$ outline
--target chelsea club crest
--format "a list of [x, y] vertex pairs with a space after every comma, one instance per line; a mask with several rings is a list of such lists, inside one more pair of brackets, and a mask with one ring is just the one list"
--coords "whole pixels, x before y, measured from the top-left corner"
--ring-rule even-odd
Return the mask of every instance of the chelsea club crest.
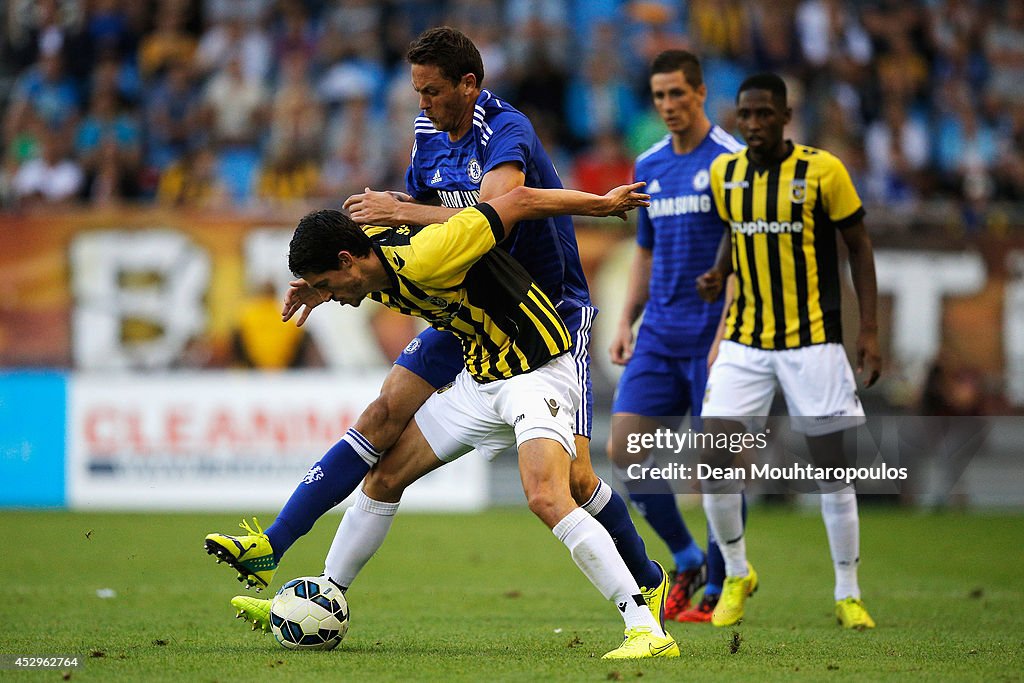
[[710, 178], [708, 170], [702, 169], [696, 173], [693, 178], [693, 188], [697, 191], [702, 191], [708, 187]]
[[467, 176], [475, 183], [479, 183], [483, 174], [482, 168], [477, 160], [474, 158], [469, 161], [467, 168]]

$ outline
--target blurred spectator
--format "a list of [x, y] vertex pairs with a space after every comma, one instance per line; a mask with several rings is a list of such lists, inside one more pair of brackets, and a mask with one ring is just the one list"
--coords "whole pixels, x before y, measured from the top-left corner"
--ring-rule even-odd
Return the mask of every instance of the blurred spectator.
[[317, 86], [317, 90], [322, 100], [334, 109], [339, 109], [348, 99], [361, 98], [375, 99], [382, 90], [386, 79], [382, 66], [375, 54], [376, 46], [371, 36], [356, 36], [338, 27], [332, 27], [325, 34], [319, 58], [325, 66]]
[[137, 70], [132, 60], [121, 60], [112, 52], [102, 52], [98, 57], [95, 66], [90, 74], [88, 88], [91, 94], [101, 91], [114, 93], [125, 102], [135, 104], [139, 102], [142, 92], [142, 83]]
[[[5, 10], [7, 25], [9, 53], [14, 66], [20, 70], [38, 62], [45, 56], [60, 53], [79, 56], [86, 54], [85, 37], [81, 30], [83, 20], [80, 0], [11, 0]], [[87, 60], [83, 60], [82, 68], [88, 68]]]
[[231, 341], [235, 366], [265, 370], [278, 370], [300, 367], [308, 362], [313, 348], [304, 328], [291, 324], [281, 324], [280, 299], [272, 283], [267, 283], [253, 291], [239, 306], [237, 326], [232, 334]]
[[54, 205], [71, 203], [82, 189], [84, 178], [82, 169], [67, 152], [67, 145], [62, 136], [52, 131], [47, 131], [42, 135], [41, 155], [27, 161], [16, 171], [13, 180], [13, 187], [20, 206], [27, 207], [40, 204]]
[[220, 174], [232, 197], [243, 201], [251, 196], [253, 180], [259, 164], [259, 146], [268, 114], [269, 93], [261, 83], [247, 81], [243, 74], [240, 60], [237, 56], [230, 59], [223, 70], [214, 75], [207, 84], [203, 97], [203, 118], [220, 155]]
[[612, 131], [621, 133], [629, 126], [639, 107], [631, 86], [623, 77], [613, 62], [606, 61], [605, 55], [594, 55], [570, 81], [566, 94], [565, 105], [570, 131], [576, 140], [584, 144], [600, 133]]
[[918, 176], [925, 168], [930, 158], [930, 136], [926, 125], [922, 122], [909, 117], [903, 104], [895, 98], [888, 98], [884, 107], [883, 116], [868, 127], [865, 137], [865, 148], [869, 165], [867, 196], [876, 201], [895, 204], [908, 202], [918, 197], [922, 179]]
[[201, 146], [190, 150], [177, 161], [171, 164], [160, 177], [156, 199], [162, 204], [175, 207], [200, 208], [216, 207], [225, 203], [227, 193], [217, 174], [217, 158], [209, 146]]
[[77, 121], [80, 98], [77, 83], [64, 72], [62, 55], [58, 52], [44, 54], [36, 64], [19, 76], [11, 94], [11, 100], [5, 119], [5, 139], [9, 140], [22, 131], [30, 117], [38, 119], [48, 129], [64, 135], [71, 135]]
[[196, 39], [185, 31], [185, 13], [177, 3], [168, 2], [159, 4], [155, 29], [142, 39], [138, 55], [139, 70], [144, 79], [149, 79], [158, 76], [174, 63], [191, 64], [194, 57], [197, 43]]
[[795, 34], [793, 4], [792, 0], [762, 0], [756, 3], [750, 3], [749, 17], [751, 29], [751, 50], [754, 68], [758, 70], [792, 73], [801, 65], [799, 42]]
[[[991, 183], [989, 172], [997, 158], [996, 132], [985, 122], [980, 119], [966, 90], [966, 84], [953, 83], [946, 90], [954, 99], [948, 101], [949, 109], [939, 117], [934, 135], [936, 146], [936, 160], [939, 171], [946, 186], [954, 191], [962, 190], [967, 194], [968, 187], [973, 187], [974, 193], [981, 192], [987, 196], [991, 191], [985, 188]], [[980, 181], [982, 185], [970, 185]]]
[[990, 93], [1004, 104], [1018, 104], [1024, 102], [1024, 4], [1018, 0], [1009, 0], [1003, 4], [1003, 12], [989, 25], [984, 37], [986, 55], [990, 65], [991, 74], [988, 86]]
[[183, 63], [172, 63], [163, 78], [148, 92], [145, 102], [145, 118], [148, 141], [147, 164], [158, 174], [183, 155], [190, 144], [194, 143], [199, 136], [200, 97], [193, 83], [190, 67]]
[[[495, 90], [496, 95], [510, 98], [521, 111], [537, 112], [546, 117], [556, 125], [560, 135], [564, 126], [566, 101], [564, 94], [567, 88], [568, 80], [567, 74], [544, 44], [534, 44], [521, 61], [516, 60], [516, 71], [508, 94]], [[485, 73], [484, 87], [490, 89], [489, 72]]]
[[312, 19], [309, 15], [303, 2], [296, 0], [284, 0], [279, 3], [278, 16], [272, 29], [273, 53], [275, 63], [279, 63], [288, 55], [294, 52], [299, 53], [312, 63], [318, 51], [318, 42], [320, 37]]
[[86, 174], [84, 195], [89, 204], [96, 207], [115, 205], [124, 200], [136, 197], [138, 190], [136, 169], [126, 164], [120, 149], [115, 141], [107, 139], [100, 144], [95, 154], [92, 167]]
[[693, 0], [690, 4], [689, 22], [694, 51], [703, 57], [719, 57], [731, 60], [744, 59], [750, 52], [749, 14], [740, 0]]
[[1010, 110], [1008, 118], [1007, 133], [1002, 141], [997, 168], [997, 192], [1000, 197], [1015, 201], [1024, 201], [1024, 103], [1018, 103]]
[[247, 22], [240, 15], [210, 25], [200, 39], [195, 56], [195, 64], [200, 75], [205, 76], [223, 70], [231, 59], [238, 58], [242, 66], [242, 71], [247, 81], [261, 84], [270, 72], [272, 53], [272, 45], [269, 37], [264, 31], [259, 23]]
[[134, 53], [137, 49], [138, 36], [136, 35], [129, 16], [122, 6], [124, 3], [120, 0], [94, 0], [86, 4], [88, 14], [85, 29], [93, 59], [101, 53], [109, 53], [121, 58]]
[[608, 131], [598, 133], [592, 145], [577, 157], [573, 172], [574, 188], [597, 194], [604, 194], [614, 187], [632, 181], [633, 160], [618, 134]]
[[271, 110], [269, 149], [293, 148], [309, 158], [322, 153], [325, 122], [324, 111], [308, 79], [308, 59], [301, 52], [292, 52], [284, 57], [280, 69], [279, 84], [274, 92]]
[[319, 172], [315, 163], [307, 157], [303, 157], [299, 150], [291, 147], [280, 147], [275, 150], [259, 172], [256, 191], [257, 198], [263, 202], [276, 203], [284, 203], [307, 199], [315, 196], [319, 182]]
[[137, 119], [123, 108], [115, 93], [107, 91], [98, 91], [93, 96], [89, 110], [78, 129], [75, 143], [76, 151], [85, 171], [89, 173], [95, 171], [100, 155], [100, 149], [105, 145], [110, 146], [118, 157], [119, 166], [129, 172], [136, 172], [141, 162], [141, 134]]
[[[404, 178], [398, 185], [386, 183], [387, 155], [391, 142], [388, 138], [388, 129], [377, 124], [372, 120], [369, 100], [364, 98], [350, 101], [341, 114], [334, 120], [331, 131], [327, 136], [332, 153], [325, 159], [322, 168], [319, 195], [337, 200], [344, 198], [367, 187], [404, 187]], [[409, 149], [402, 149], [400, 174], [404, 174], [405, 167], [408, 163]]]

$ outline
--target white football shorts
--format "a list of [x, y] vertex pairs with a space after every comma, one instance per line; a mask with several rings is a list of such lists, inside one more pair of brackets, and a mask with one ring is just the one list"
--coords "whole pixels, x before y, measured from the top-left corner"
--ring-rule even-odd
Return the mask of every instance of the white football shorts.
[[702, 417], [735, 418], [751, 430], [762, 427], [769, 412], [777, 383], [782, 390], [792, 422], [793, 430], [811, 436], [820, 436], [865, 423], [865, 414], [856, 392], [856, 383], [844, 347], [836, 342], [782, 350], [763, 350], [724, 340], [720, 344], [718, 355], [710, 370], [703, 403]]
[[536, 370], [504, 380], [482, 384], [475, 381], [466, 370], [461, 371], [452, 384], [435, 392], [414, 415], [417, 424], [436, 456], [444, 462], [450, 462], [475, 449], [491, 460], [509, 447], [536, 438], [547, 438], [559, 442], [572, 459], [576, 456], [574, 436], [575, 416], [581, 405], [581, 390], [573, 357], [566, 352]]

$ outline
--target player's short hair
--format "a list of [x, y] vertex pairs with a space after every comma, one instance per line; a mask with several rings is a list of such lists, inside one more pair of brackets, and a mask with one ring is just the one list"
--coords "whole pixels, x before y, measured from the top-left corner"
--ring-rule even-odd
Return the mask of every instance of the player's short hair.
[[371, 250], [371, 239], [348, 216], [332, 208], [310, 212], [300, 220], [291, 239], [289, 247], [289, 268], [294, 275], [299, 276], [312, 273], [320, 273], [337, 269], [339, 265], [338, 254], [342, 251], [347, 251], [358, 257], [367, 256]]
[[685, 79], [690, 86], [695, 89], [704, 83], [701, 65], [698, 56], [688, 51], [676, 49], [670, 49], [662, 52], [655, 57], [651, 63], [649, 70], [649, 76], [662, 73], [670, 73], [681, 70]]
[[463, 32], [451, 27], [444, 26], [429, 29], [420, 34], [410, 45], [406, 54], [406, 59], [410, 64], [438, 66], [443, 77], [453, 83], [458, 83], [465, 74], [471, 73], [476, 76], [477, 87], [481, 86], [484, 78], [484, 69], [481, 55], [474, 43]]
[[748, 90], [764, 90], [769, 91], [774, 99], [785, 108], [787, 105], [787, 88], [783, 79], [775, 73], [759, 73], [748, 77], [741, 83], [737, 92], [737, 103], [739, 98], [740, 94]]

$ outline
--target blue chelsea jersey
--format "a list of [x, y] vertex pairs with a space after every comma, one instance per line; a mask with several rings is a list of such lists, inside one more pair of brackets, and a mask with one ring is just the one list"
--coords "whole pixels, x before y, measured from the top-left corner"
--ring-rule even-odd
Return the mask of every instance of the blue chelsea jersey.
[[740, 149], [741, 144], [718, 126], [713, 126], [703, 141], [689, 154], [675, 154], [669, 134], [638, 157], [635, 166], [635, 180], [648, 183], [643, 190], [651, 195], [651, 206], [639, 210], [637, 236], [638, 245], [653, 250], [649, 295], [637, 341], [637, 349], [672, 357], [705, 356], [715, 335], [722, 308], [722, 299], [708, 305], [696, 293], [695, 279], [713, 265], [725, 227], [716, 210], [710, 187], [709, 166], [718, 155]]
[[[539, 188], [562, 188], [561, 181], [527, 117], [486, 90], [482, 90], [476, 102], [472, 125], [469, 132], [455, 142], [450, 141], [447, 133], [437, 131], [426, 117], [421, 115], [415, 120], [415, 139], [410, 165], [406, 172], [407, 192], [419, 201], [437, 201], [450, 208], [471, 207], [479, 201], [480, 184], [484, 174], [502, 163], [515, 163], [525, 172], [525, 186]], [[581, 265], [572, 220], [568, 215], [548, 219], [520, 222], [512, 233], [500, 246], [509, 251], [526, 269], [563, 315], [590, 303], [589, 291]]]

